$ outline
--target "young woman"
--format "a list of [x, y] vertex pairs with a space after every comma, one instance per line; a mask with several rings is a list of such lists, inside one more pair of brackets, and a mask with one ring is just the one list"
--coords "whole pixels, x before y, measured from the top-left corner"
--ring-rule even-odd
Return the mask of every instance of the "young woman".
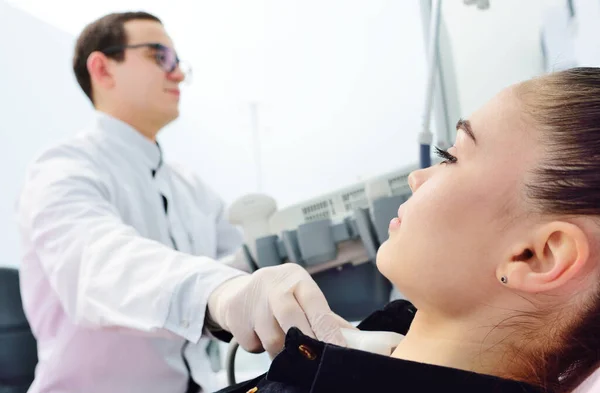
[[456, 144], [447, 151], [438, 151], [445, 161], [439, 165], [412, 173], [409, 182], [414, 195], [402, 205], [389, 227], [390, 238], [378, 249], [377, 266], [415, 306], [400, 300], [365, 320], [361, 328], [372, 330], [392, 330], [407, 334], [389, 357], [338, 347], [309, 339], [292, 328], [288, 333], [286, 344], [266, 375], [225, 391], [238, 392], [507, 392], [570, 392], [600, 365], [600, 68], [580, 68], [543, 76], [505, 89], [469, 118], [458, 122]]

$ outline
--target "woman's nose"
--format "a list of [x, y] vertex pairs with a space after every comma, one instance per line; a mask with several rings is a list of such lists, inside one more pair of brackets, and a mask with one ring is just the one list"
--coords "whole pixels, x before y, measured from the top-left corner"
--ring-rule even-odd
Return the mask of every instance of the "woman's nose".
[[414, 171], [409, 174], [408, 181], [409, 186], [412, 192], [415, 193], [418, 188], [426, 181], [429, 167], [425, 169], [421, 169]]

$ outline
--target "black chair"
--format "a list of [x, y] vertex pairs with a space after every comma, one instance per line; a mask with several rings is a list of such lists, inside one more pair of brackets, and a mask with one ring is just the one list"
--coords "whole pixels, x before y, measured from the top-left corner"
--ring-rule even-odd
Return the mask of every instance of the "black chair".
[[19, 285], [19, 276], [17, 268], [0, 267], [0, 393], [26, 393], [34, 379], [35, 369], [38, 360], [36, 342], [23, 311]]

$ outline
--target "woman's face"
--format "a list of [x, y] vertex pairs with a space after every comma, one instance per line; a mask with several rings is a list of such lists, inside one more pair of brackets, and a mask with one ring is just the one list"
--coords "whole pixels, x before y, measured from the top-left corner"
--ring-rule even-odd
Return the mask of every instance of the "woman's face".
[[389, 238], [380, 248], [377, 257], [378, 268], [402, 293], [418, 307], [453, 315], [469, 312], [478, 304], [489, 303], [500, 290], [498, 266], [516, 254], [528, 230], [527, 205], [524, 196], [524, 185], [536, 160], [537, 154], [534, 131], [527, 130], [513, 88], [509, 88], [499, 94], [458, 128], [456, 142], [447, 152], [453, 157], [446, 162], [411, 174], [409, 181], [414, 195], [400, 207], [397, 218], [390, 223]]

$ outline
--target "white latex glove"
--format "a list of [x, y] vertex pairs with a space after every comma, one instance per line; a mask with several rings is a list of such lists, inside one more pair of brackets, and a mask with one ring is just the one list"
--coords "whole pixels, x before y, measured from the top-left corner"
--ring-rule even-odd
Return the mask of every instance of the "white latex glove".
[[340, 328], [354, 329], [351, 324], [332, 312], [322, 292], [309, 274], [301, 266], [291, 263], [281, 265], [259, 269], [251, 275], [233, 278], [220, 286], [210, 295], [208, 306], [210, 317], [225, 330], [230, 332], [243, 349], [250, 352], [260, 352], [264, 349], [273, 357], [283, 349], [286, 331], [295, 326], [308, 336], [328, 343], [345, 346], [345, 341]]

